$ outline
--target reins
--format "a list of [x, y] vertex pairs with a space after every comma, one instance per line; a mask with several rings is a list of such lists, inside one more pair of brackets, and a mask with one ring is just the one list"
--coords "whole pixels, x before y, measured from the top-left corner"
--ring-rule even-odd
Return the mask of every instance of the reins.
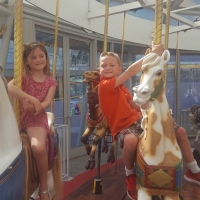
[[[91, 83], [92, 87], [92, 91], [93, 93], [97, 93], [97, 89], [98, 87], [99, 81], [95, 80], [96, 79], [91, 79], [92, 85]], [[93, 85], [97, 84], [96, 85], [96, 86]]]

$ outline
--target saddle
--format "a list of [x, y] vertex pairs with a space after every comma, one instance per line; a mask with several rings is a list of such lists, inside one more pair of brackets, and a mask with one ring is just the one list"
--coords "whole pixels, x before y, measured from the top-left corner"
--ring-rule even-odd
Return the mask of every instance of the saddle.
[[54, 163], [54, 160], [57, 155], [58, 151], [58, 145], [59, 147], [58, 141], [59, 143], [58, 136], [58, 135], [55, 130], [54, 125], [54, 114], [50, 112], [47, 112], [48, 125], [49, 125], [50, 132], [51, 133], [47, 134], [47, 140], [46, 144], [47, 150], [48, 164], [48, 168], [51, 169]]

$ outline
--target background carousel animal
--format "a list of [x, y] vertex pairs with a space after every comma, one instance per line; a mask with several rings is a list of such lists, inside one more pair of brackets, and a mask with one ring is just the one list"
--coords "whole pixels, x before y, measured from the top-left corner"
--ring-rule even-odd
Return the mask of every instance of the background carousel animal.
[[165, 90], [163, 84], [164, 69], [170, 58], [170, 54], [168, 50], [165, 50], [161, 57], [154, 53], [148, 54], [143, 61], [142, 70], [141, 68], [142, 74], [140, 81], [140, 85], [133, 88], [134, 94], [134, 101], [139, 105], [148, 105], [146, 110], [142, 110], [143, 118], [142, 123], [142, 127], [144, 131], [139, 140], [137, 155], [137, 164], [138, 200], [151, 200], [153, 195], [163, 196], [164, 200], [180, 200], [179, 193], [181, 186], [182, 162], [182, 155], [178, 144], [176, 140], [173, 124], [173, 120], [165, 94]]
[[191, 129], [194, 134], [196, 135], [195, 141], [197, 144], [200, 134], [200, 106], [196, 104], [193, 104], [195, 105], [191, 105], [193, 106], [187, 109], [187, 110], [189, 114], [188, 117], [189, 115], [189, 121], [191, 125]]
[[[1, 129], [0, 134], [0, 194], [0, 200], [28, 200], [32, 194], [31, 199], [37, 199], [38, 195], [38, 189], [36, 190], [39, 184], [36, 166], [32, 155], [30, 144], [29, 140], [26, 134], [20, 134], [18, 130], [18, 126], [13, 111], [2, 77], [0, 75], [0, 92], [1, 96], [0, 101], [0, 125]], [[49, 191], [51, 199], [62, 200], [62, 185], [61, 166], [61, 162], [60, 151], [58, 147], [58, 140], [56, 132], [54, 135], [54, 155], [52, 150], [49, 149], [49, 162], [48, 183]], [[51, 120], [49, 121], [49, 125], [53, 125], [53, 119], [50, 115]], [[52, 145], [51, 140], [47, 140], [51, 143]]]
[[[81, 138], [82, 143], [85, 145], [86, 151], [89, 156], [89, 158], [85, 166], [86, 170], [89, 169], [94, 169], [95, 165], [95, 156], [96, 148], [99, 143], [99, 142], [104, 136], [104, 142], [102, 150], [102, 152], [108, 153], [108, 144], [107, 146], [108, 135], [111, 135], [107, 122], [103, 115], [99, 106], [98, 88], [98, 84], [100, 80], [100, 75], [98, 71], [86, 71], [83, 75], [83, 82], [87, 84], [87, 99], [88, 111], [86, 117], [86, 119], [87, 127]], [[114, 163], [115, 161], [115, 156], [114, 151], [115, 147], [115, 143], [112, 143], [107, 160], [107, 162], [111, 162]], [[89, 138], [95, 129], [96, 129], [96, 133], [95, 133], [93, 138], [92, 139], [92, 146], [89, 145]]]
[[[195, 105], [191, 105], [193, 106], [187, 109], [187, 110], [189, 114], [188, 117], [189, 115], [189, 121], [191, 125], [191, 128], [190, 128], [192, 132], [196, 135], [195, 141], [193, 142], [198, 143], [198, 141], [200, 134], [200, 106], [196, 104], [193, 104]], [[193, 155], [198, 164], [199, 167], [200, 165], [200, 154], [198, 150], [199, 149], [193, 149]]]

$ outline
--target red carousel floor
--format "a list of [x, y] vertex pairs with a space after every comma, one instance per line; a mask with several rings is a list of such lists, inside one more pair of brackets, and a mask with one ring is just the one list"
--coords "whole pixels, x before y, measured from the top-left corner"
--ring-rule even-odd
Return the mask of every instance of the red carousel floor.
[[[121, 159], [120, 161], [119, 159], [118, 164], [116, 168], [114, 164], [106, 164], [102, 166], [101, 165], [102, 193], [97, 195], [92, 193], [93, 189], [94, 179], [96, 175], [96, 169], [88, 171], [85, 172], [77, 176], [73, 179], [71, 181], [65, 182], [64, 187], [64, 196], [63, 200], [122, 200], [124, 195], [126, 191], [125, 183], [124, 166]], [[184, 200], [200, 200], [200, 186], [196, 184], [194, 184], [187, 182], [183, 179], [183, 185], [181, 193], [180, 193]], [[130, 199], [126, 196], [123, 200], [127, 200]]]

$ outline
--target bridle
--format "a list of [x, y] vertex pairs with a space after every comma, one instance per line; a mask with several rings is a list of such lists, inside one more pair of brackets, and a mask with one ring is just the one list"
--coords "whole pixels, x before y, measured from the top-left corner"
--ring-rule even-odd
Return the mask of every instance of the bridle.
[[160, 82], [155, 89], [151, 94], [151, 96], [149, 100], [150, 101], [154, 101], [154, 100], [160, 92], [162, 90], [163, 86], [163, 79], [161, 79]]

